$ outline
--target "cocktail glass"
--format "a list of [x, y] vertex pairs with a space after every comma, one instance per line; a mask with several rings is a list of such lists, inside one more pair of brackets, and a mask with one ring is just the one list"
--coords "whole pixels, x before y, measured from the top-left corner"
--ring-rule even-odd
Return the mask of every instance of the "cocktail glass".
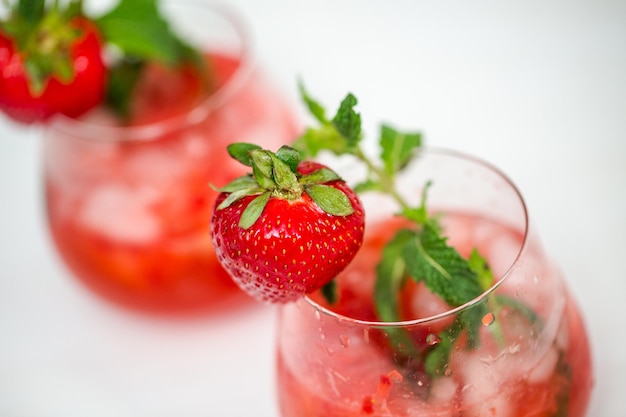
[[[226, 154], [226, 144], [237, 141], [252, 142], [268, 148], [277, 148], [297, 135], [297, 122], [281, 92], [258, 66], [246, 28], [233, 11], [199, 1], [172, 0], [160, 2], [164, 14], [179, 36], [203, 51], [219, 87], [211, 94], [190, 105], [197, 97], [186, 95], [188, 79], [160, 69], [152, 71], [131, 104], [137, 116], [130, 124], [122, 125], [100, 108], [78, 120], [60, 117], [51, 122], [44, 130], [43, 160], [47, 217], [52, 238], [58, 252], [70, 271], [90, 289], [116, 304], [147, 312], [187, 312], [231, 305], [240, 293], [214, 257], [209, 228], [211, 211], [216, 194], [209, 183], [220, 185], [241, 174], [243, 169]], [[165, 105], [159, 100], [169, 97]]]
[[536, 230], [529, 221], [525, 202], [515, 185], [497, 169], [475, 158], [449, 151], [424, 149], [399, 180], [399, 189], [418, 206], [425, 185], [429, 180], [428, 205], [438, 215], [451, 244], [465, 257], [475, 248], [486, 258], [494, 274], [494, 284], [480, 296], [456, 308], [450, 308], [421, 283], [406, 283], [398, 301], [403, 316], [400, 322], [384, 323], [377, 319], [372, 297], [376, 268], [383, 246], [404, 223], [393, 216], [398, 209], [381, 196], [367, 196], [364, 200], [367, 216], [365, 243], [355, 260], [337, 279], [338, 301], [332, 305], [318, 292], [280, 308], [277, 336], [277, 390], [281, 417], [416, 416], [481, 416], [516, 417], [557, 416], [580, 417], [585, 415], [593, 383], [589, 340], [578, 308], [563, 277], [541, 247]]

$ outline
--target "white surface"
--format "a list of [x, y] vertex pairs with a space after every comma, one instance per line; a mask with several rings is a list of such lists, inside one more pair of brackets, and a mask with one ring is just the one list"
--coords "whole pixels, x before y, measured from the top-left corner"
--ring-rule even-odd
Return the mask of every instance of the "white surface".
[[[586, 316], [595, 358], [596, 385], [589, 416], [622, 417], [626, 411], [622, 392], [626, 382], [626, 301], [626, 276], [622, 265], [626, 219], [626, 6], [624, 1], [463, 1], [445, 2], [350, 0], [297, 1], [263, 0], [232, 0], [250, 25], [264, 66], [296, 103], [296, 77], [301, 75], [312, 94], [333, 109], [348, 90], [357, 95], [367, 131], [374, 137], [374, 129], [383, 119], [403, 128], [424, 130], [428, 144], [462, 149], [491, 161], [508, 173], [522, 190], [546, 247], [564, 270]], [[43, 219], [38, 134], [0, 119], [0, 416], [46, 417], [51, 416], [246, 416], [277, 417], [273, 383], [273, 308], [263, 306], [234, 316], [174, 322], [145, 319], [112, 309], [79, 287], [60, 264], [49, 242]]]

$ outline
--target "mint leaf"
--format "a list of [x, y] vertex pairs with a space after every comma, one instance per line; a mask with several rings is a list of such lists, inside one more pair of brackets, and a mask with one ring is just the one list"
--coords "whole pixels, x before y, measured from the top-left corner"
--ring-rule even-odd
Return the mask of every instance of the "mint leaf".
[[494, 281], [493, 274], [487, 263], [486, 259], [479, 254], [478, 250], [474, 248], [472, 251], [468, 260], [470, 268], [475, 272], [477, 276], [477, 280], [483, 290], [487, 290], [493, 285]]
[[144, 60], [156, 60], [170, 65], [174, 65], [180, 62], [186, 52], [184, 44], [171, 31], [168, 23], [161, 15], [156, 0], [120, 0], [118, 4], [108, 12], [95, 20], [102, 32], [107, 42], [116, 45], [123, 52], [125, 56], [137, 58]]
[[317, 156], [322, 150], [327, 150], [339, 155], [343, 154], [347, 148], [347, 143], [345, 139], [337, 130], [333, 125], [325, 125], [315, 129], [310, 128], [305, 130], [304, 134], [294, 141], [293, 147], [299, 150], [303, 159], [305, 158]]
[[360, 114], [355, 112], [354, 108], [357, 103], [357, 99], [352, 94], [348, 94], [342, 102], [335, 116], [332, 121], [338, 132], [345, 138], [347, 147], [346, 151], [350, 151], [357, 147], [362, 137], [361, 134], [361, 118]]
[[338, 292], [336, 282], [335, 280], [331, 280], [321, 288], [322, 295], [327, 302], [331, 305], [335, 304], [338, 299]]
[[16, 10], [16, 14], [20, 17], [26, 21], [31, 23], [35, 23], [41, 20], [44, 15], [45, 10], [45, 6], [46, 0], [21, 0], [17, 3]]
[[402, 133], [388, 125], [382, 125], [380, 135], [380, 144], [382, 149], [381, 158], [383, 162], [385, 170], [388, 174], [393, 175], [402, 170], [410, 161], [414, 154], [414, 151], [421, 146], [422, 137], [420, 133]]
[[141, 75], [145, 62], [158, 62], [170, 67], [176, 67], [183, 63], [189, 63], [196, 69], [204, 87], [208, 89], [212, 80], [207, 66], [200, 52], [176, 35], [159, 9], [157, 0], [120, 0], [117, 4], [105, 14], [93, 19], [102, 33], [105, 43], [117, 47], [120, 56], [109, 64], [109, 81], [105, 98], [108, 106], [124, 119], [131, 117], [129, 104], [135, 86]]
[[400, 229], [396, 234], [393, 239], [386, 244], [382, 252], [381, 260], [377, 266], [376, 271], [377, 279], [375, 283], [374, 298], [377, 314], [382, 321], [392, 322], [400, 320], [397, 294], [398, 295], [404, 281], [408, 276], [407, 264], [405, 260], [405, 249], [411, 241], [415, 239], [416, 232], [405, 229]]
[[478, 283], [476, 274], [469, 266], [467, 261], [452, 247], [447, 244], [447, 238], [441, 236], [439, 232], [431, 222], [427, 222], [413, 240], [406, 247], [406, 257], [410, 275], [417, 281], [423, 280], [431, 291], [440, 296], [449, 306], [459, 306], [473, 299], [482, 293], [482, 289]]
[[312, 116], [316, 118], [317, 121], [324, 125], [330, 124], [325, 115], [325, 111], [324, 107], [311, 97], [307, 91], [301, 80], [298, 84], [300, 95]]
[[124, 119], [130, 117], [130, 92], [138, 81], [146, 62], [135, 60], [124, 60], [115, 64], [110, 70], [108, 75], [107, 88], [105, 94], [105, 101], [111, 108], [116, 109], [117, 113]]

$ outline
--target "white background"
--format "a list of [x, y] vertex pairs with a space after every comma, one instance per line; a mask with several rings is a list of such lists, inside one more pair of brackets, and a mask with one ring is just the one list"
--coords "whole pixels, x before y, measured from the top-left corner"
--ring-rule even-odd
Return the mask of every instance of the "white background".
[[[626, 215], [626, 1], [499, 1], [337, 0], [296, 1], [266, 0], [231, 0], [250, 26], [262, 66], [302, 112], [296, 93], [296, 77], [302, 77], [312, 94], [333, 110], [348, 90], [358, 96], [366, 130], [372, 138], [380, 121], [389, 121], [404, 129], [422, 129], [429, 145], [457, 148], [489, 160], [509, 174], [522, 190], [547, 250], [563, 269], [586, 317], [594, 354], [596, 383], [589, 417], [623, 417], [626, 412], [623, 390], [626, 385], [626, 270], [624, 266]], [[240, 416], [277, 417], [273, 380], [274, 308], [263, 305], [232, 315], [180, 321], [150, 319], [123, 312], [103, 303], [79, 286], [60, 264], [50, 244], [43, 219], [40, 170], [40, 139], [36, 130], [17, 126], [0, 116], [0, 417], [98, 416]]]

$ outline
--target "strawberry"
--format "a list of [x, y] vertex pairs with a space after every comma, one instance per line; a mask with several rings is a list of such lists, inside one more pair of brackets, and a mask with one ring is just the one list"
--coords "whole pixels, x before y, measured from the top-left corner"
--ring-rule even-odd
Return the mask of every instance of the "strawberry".
[[102, 57], [102, 38], [95, 24], [74, 7], [61, 10], [57, 5], [53, 10], [46, 11], [42, 8], [26, 7], [29, 1], [20, 1], [8, 19], [0, 24], [0, 109], [16, 121], [27, 123], [42, 121], [57, 113], [65, 114], [70, 117], [77, 117], [100, 103], [104, 96], [107, 72]]
[[273, 153], [253, 145], [239, 143], [228, 146], [229, 155], [252, 168], [253, 174], [238, 178], [219, 190], [212, 218], [211, 233], [217, 256], [234, 281], [245, 291], [258, 300], [274, 303], [290, 302], [327, 284], [353, 259], [362, 243], [364, 230], [364, 210], [358, 197], [336, 173], [319, 163], [307, 161], [300, 162], [298, 152], [286, 146]]

